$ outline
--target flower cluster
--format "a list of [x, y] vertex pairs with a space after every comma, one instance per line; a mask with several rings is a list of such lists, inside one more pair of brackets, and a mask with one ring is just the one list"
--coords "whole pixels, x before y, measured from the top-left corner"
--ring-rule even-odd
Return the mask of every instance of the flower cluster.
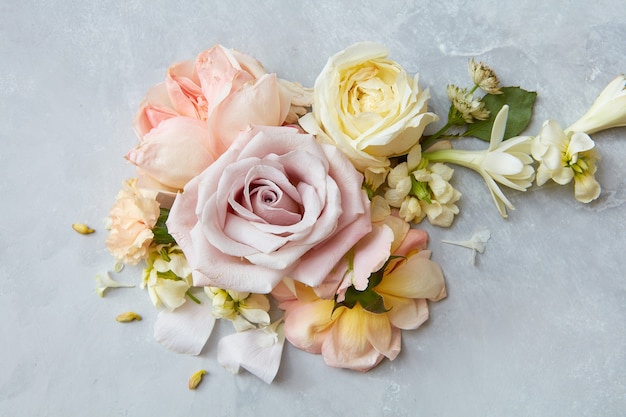
[[[494, 71], [483, 62], [469, 61], [470, 87], [447, 86], [450, 108], [446, 124], [433, 134], [425, 134], [440, 116], [428, 111], [429, 90], [420, 88], [418, 75], [410, 76], [380, 45], [364, 41], [331, 56], [311, 89], [270, 74], [252, 57], [219, 45], [199, 54], [196, 59], [170, 66], [164, 81], [149, 90], [132, 124], [140, 142], [125, 157], [137, 167], [137, 178], [126, 180], [109, 214], [107, 245], [120, 271], [122, 265], [144, 263], [142, 286], [159, 312], [154, 327], [155, 340], [178, 353], [200, 354], [218, 318], [231, 321], [236, 332], [218, 341], [217, 360], [234, 373], [242, 367], [270, 384], [277, 373], [285, 340], [297, 348], [321, 355], [328, 366], [367, 371], [385, 359], [394, 360], [400, 351], [402, 331], [416, 329], [429, 318], [428, 305], [447, 297], [442, 268], [429, 257], [427, 233], [413, 226], [426, 218], [434, 225], [449, 227], [458, 213], [461, 194], [453, 185], [454, 164], [481, 174], [502, 217], [514, 206], [499, 187], [522, 191], [551, 179], [562, 185], [574, 179], [576, 199], [586, 203], [598, 197], [601, 188], [594, 177], [598, 155], [589, 133], [626, 124], [624, 76], [611, 83], [584, 117], [564, 131], [555, 121], [548, 121], [536, 136], [519, 136], [529, 122], [535, 95], [518, 87], [502, 87]], [[453, 140], [471, 136], [490, 142], [485, 150], [453, 149]], [[484, 230], [469, 241], [457, 243], [482, 254], [490, 232]], [[98, 276], [98, 293], [103, 296], [107, 288], [124, 287], [107, 274]], [[514, 123], [506, 124], [510, 114], [515, 114]]]

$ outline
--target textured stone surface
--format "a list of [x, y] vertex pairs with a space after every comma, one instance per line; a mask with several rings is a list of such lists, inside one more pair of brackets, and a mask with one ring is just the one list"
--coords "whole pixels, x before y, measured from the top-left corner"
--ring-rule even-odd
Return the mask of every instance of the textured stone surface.
[[[552, 118], [567, 126], [584, 113], [605, 85], [626, 69], [626, 30], [620, 1], [456, 1], [438, 2], [408, 1], [236, 2], [196, 1], [27, 1], [0, 6], [0, 192], [3, 196], [0, 255], [0, 416], [148, 416], [152, 415], [287, 416], [353, 415], [368, 416], [622, 416], [626, 407], [626, 282], [624, 277], [626, 237], [626, 128], [594, 134], [602, 158], [597, 176], [604, 190], [598, 200], [586, 206], [574, 200], [572, 187], [549, 184], [524, 193], [504, 191], [517, 208], [506, 221], [499, 217], [483, 180], [476, 174], [458, 167], [453, 184], [463, 193], [460, 214], [450, 230], [421, 225], [431, 234], [431, 247], [447, 278], [449, 298], [432, 306], [430, 321], [417, 331], [405, 332], [401, 356], [365, 374], [325, 367], [321, 358], [287, 346], [277, 380], [270, 386], [245, 373], [233, 378], [215, 360], [217, 338], [232, 331], [228, 323], [222, 323], [199, 358], [169, 353], [151, 338], [156, 312], [140, 289], [110, 291], [103, 300], [95, 294], [94, 275], [112, 268], [112, 260], [104, 248], [105, 231], [102, 223], [123, 179], [134, 173], [122, 157], [137, 140], [129, 126], [137, 106], [148, 88], [162, 79], [167, 66], [218, 43], [252, 54], [281, 76], [311, 86], [329, 56], [356, 41], [371, 40], [386, 44], [392, 57], [412, 73], [419, 72], [422, 86], [432, 89], [431, 109], [444, 116], [448, 105], [444, 90], [447, 83], [467, 84], [466, 63], [471, 56], [490, 63], [506, 85], [519, 85], [538, 92], [535, 116], [526, 134], [535, 134], [545, 119]], [[442, 239], [464, 240], [482, 227], [493, 232], [486, 251], [472, 267], [469, 250], [440, 243]], [[141, 313], [145, 320], [121, 326], [113, 318], [127, 309]], [[187, 378], [201, 367], [209, 372], [196, 392], [187, 391]], [[70, 226], [81, 221], [97, 229], [95, 235], [79, 236]], [[139, 270], [128, 269], [119, 280], [139, 283]]]

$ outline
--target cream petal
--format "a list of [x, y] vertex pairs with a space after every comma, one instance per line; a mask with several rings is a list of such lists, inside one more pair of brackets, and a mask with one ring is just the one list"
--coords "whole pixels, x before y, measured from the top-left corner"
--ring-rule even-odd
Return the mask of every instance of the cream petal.
[[505, 133], [508, 116], [508, 112], [509, 108], [508, 105], [504, 105], [498, 113], [495, 118], [492, 129], [490, 143], [488, 150], [492, 151], [498, 148], [502, 142]]
[[156, 285], [148, 288], [151, 289], [155, 292], [156, 297], [165, 308], [172, 311], [178, 308], [186, 302], [185, 295], [190, 286], [183, 280], [157, 279]]
[[588, 203], [598, 198], [601, 192], [601, 187], [599, 183], [591, 173], [591, 175], [587, 173], [586, 175], [578, 175], [574, 177], [575, 198], [579, 201], [584, 203]]
[[594, 148], [595, 144], [594, 142], [586, 133], [576, 132], [572, 134], [568, 147], [567, 154], [572, 157], [577, 154], [581, 152], [587, 151]]
[[491, 174], [498, 175], [514, 175], [520, 172], [524, 166], [520, 160], [512, 155], [507, 153], [491, 152], [486, 154], [483, 164], [484, 169]]

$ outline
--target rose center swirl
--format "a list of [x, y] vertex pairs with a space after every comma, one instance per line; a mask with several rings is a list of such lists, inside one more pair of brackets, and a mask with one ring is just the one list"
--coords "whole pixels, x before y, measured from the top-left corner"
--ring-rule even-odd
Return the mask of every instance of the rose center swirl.
[[298, 222], [302, 219], [301, 206], [275, 183], [266, 179], [258, 179], [251, 182], [243, 191], [240, 202], [241, 205], [269, 224], [284, 226], [292, 225]]

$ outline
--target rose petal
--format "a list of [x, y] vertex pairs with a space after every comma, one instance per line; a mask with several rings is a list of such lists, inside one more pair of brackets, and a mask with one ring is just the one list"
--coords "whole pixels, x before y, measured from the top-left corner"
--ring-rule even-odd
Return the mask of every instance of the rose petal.
[[227, 336], [221, 339], [218, 344], [217, 359], [220, 364], [233, 373], [238, 373], [241, 367], [242, 367], [269, 384], [273, 381], [278, 371], [280, 364], [284, 342], [284, 335], [279, 325], [278, 333], [274, 333], [269, 330], [260, 329], [244, 331]]
[[[127, 159], [153, 178], [162, 183], [174, 188], [182, 189], [186, 183], [201, 172], [215, 160], [215, 155], [207, 145], [209, 141], [205, 125], [199, 120], [183, 117], [176, 117], [165, 120], [143, 137], [144, 141], [126, 155]], [[185, 160], [185, 164], [179, 164], [180, 160]]]
[[198, 304], [188, 300], [185, 304], [173, 311], [163, 310], [158, 314], [154, 327], [154, 338], [163, 346], [178, 353], [198, 355], [206, 343], [212, 331], [215, 321], [210, 309], [210, 302], [206, 302], [202, 304]]

